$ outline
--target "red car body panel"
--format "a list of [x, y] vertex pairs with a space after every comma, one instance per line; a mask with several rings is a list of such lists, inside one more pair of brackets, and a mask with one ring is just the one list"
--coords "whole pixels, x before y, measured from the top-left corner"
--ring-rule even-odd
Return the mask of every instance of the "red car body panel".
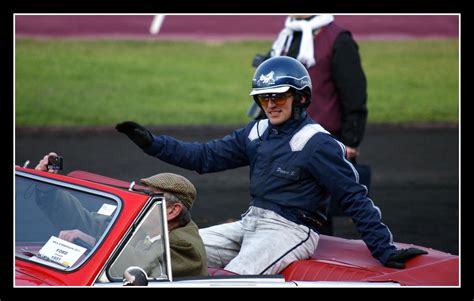
[[291, 264], [282, 272], [286, 280], [321, 281], [344, 281], [395, 282], [409, 286], [459, 286], [459, 256], [415, 245], [400, 243], [395, 244], [400, 248], [416, 247], [425, 250], [429, 254], [416, 257], [406, 263], [405, 269], [396, 269], [384, 267], [373, 257], [365, 244], [362, 240], [353, 240], [321, 235], [318, 246], [311, 259], [298, 261]]

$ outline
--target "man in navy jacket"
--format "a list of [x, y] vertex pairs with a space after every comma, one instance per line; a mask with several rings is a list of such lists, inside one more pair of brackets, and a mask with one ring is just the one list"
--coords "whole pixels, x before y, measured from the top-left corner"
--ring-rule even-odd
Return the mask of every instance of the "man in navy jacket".
[[345, 212], [351, 217], [373, 256], [386, 266], [403, 268], [406, 260], [427, 252], [414, 248], [398, 250], [393, 243], [390, 231], [381, 221], [381, 212], [367, 195], [367, 188], [359, 183], [358, 172], [346, 158], [345, 146], [307, 115], [306, 110], [311, 100], [311, 80], [305, 67], [294, 58], [282, 56], [269, 59], [258, 67], [253, 78], [251, 95], [269, 119], [252, 121], [246, 126], [219, 140], [214, 140], [207, 143], [187, 143], [165, 135], [155, 136], [142, 126], [132, 121], [117, 124], [116, 129], [125, 134], [145, 152], [165, 162], [201, 173], [215, 172], [250, 165], [250, 207], [239, 221], [215, 226], [199, 230], [206, 247], [209, 266], [221, 267], [239, 274], [277, 274], [295, 260], [306, 259], [312, 255], [319, 241], [319, 230], [325, 222], [330, 198], [340, 204]]

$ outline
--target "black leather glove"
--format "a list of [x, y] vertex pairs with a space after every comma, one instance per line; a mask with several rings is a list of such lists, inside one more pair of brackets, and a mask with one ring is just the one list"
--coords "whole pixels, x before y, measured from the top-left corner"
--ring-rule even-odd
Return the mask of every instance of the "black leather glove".
[[153, 140], [153, 135], [144, 127], [132, 121], [126, 121], [116, 125], [116, 130], [127, 135], [131, 140], [141, 148], [144, 148], [150, 146]]
[[256, 54], [254, 58], [253, 59], [252, 63], [252, 67], [256, 68], [265, 60], [265, 56], [260, 54]]
[[270, 58], [271, 56], [271, 50], [266, 54], [264, 55], [260, 54], [256, 54], [252, 61], [252, 65], [255, 69], [256, 68], [262, 63], [266, 60]]
[[400, 249], [390, 256], [387, 261], [384, 265], [387, 267], [402, 269], [406, 268], [405, 267], [405, 262], [419, 255], [428, 254], [426, 251], [411, 247], [413, 248], [405, 249]]

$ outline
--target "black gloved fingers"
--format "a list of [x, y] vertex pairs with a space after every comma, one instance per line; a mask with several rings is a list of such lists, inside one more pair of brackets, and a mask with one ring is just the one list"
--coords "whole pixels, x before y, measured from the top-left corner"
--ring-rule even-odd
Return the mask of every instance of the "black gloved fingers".
[[428, 254], [428, 252], [417, 248], [411, 247], [412, 248], [398, 250], [393, 254], [389, 257], [389, 261], [393, 260], [398, 261], [402, 260], [403, 261], [410, 259], [419, 255]]
[[390, 261], [385, 264], [386, 267], [401, 269], [404, 269], [405, 268], [405, 264], [402, 262], [392, 261]]
[[142, 126], [135, 122], [131, 121], [126, 121], [116, 125], [116, 130], [123, 133], [129, 133], [135, 129], [136, 128], [143, 128]]
[[389, 257], [387, 261], [384, 265], [388, 267], [394, 268], [401, 269], [405, 268], [405, 262], [417, 256], [425, 254], [428, 254], [428, 252], [417, 248], [411, 247], [412, 248], [405, 249], [401, 249], [397, 250]]
[[135, 122], [131, 121], [126, 121], [116, 125], [116, 130], [127, 135], [130, 139], [142, 149], [146, 147], [150, 146], [153, 140], [153, 136], [150, 131], [149, 131], [144, 127]]

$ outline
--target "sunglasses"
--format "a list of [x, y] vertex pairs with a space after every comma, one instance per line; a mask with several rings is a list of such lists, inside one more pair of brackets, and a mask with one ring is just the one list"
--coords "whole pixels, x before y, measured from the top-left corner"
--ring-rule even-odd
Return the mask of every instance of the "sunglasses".
[[276, 105], [281, 106], [285, 104], [289, 97], [293, 95], [290, 91], [285, 93], [271, 94], [260, 94], [256, 96], [258, 101], [263, 107], [267, 107], [270, 100]]

